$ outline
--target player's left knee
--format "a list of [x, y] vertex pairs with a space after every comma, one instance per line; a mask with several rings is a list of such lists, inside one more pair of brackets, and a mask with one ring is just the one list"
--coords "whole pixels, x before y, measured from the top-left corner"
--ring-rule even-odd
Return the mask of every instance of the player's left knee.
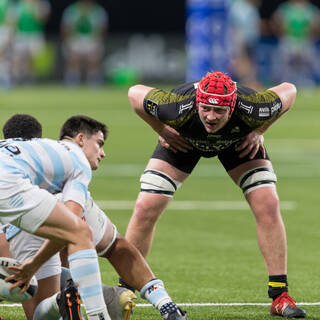
[[113, 232], [106, 235], [103, 238], [97, 246], [97, 252], [98, 256], [105, 256], [108, 252], [113, 246], [114, 245], [117, 238], [117, 235], [119, 235], [115, 226], [113, 224]]
[[242, 189], [244, 194], [246, 195], [256, 189], [264, 187], [274, 187], [277, 180], [277, 179], [276, 175], [272, 169], [272, 168], [265, 167], [261, 166], [263, 167], [257, 167], [244, 172], [237, 182], [237, 185]]

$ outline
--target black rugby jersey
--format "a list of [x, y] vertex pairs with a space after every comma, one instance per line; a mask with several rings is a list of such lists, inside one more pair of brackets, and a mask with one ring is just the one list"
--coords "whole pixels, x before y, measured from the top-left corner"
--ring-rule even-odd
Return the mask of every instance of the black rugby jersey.
[[204, 156], [211, 156], [228, 147], [232, 144], [242, 140], [246, 135], [266, 122], [278, 115], [283, 107], [280, 99], [277, 94], [269, 90], [261, 92], [257, 92], [252, 89], [239, 85], [237, 88], [237, 99], [234, 111], [226, 124], [221, 129], [214, 133], [208, 133], [205, 129], [199, 117], [196, 106], [196, 92], [197, 82], [186, 83], [168, 92], [158, 89], [151, 90], [146, 96], [144, 100], [144, 109], [149, 114], [175, 129], [196, 149], [202, 152]]

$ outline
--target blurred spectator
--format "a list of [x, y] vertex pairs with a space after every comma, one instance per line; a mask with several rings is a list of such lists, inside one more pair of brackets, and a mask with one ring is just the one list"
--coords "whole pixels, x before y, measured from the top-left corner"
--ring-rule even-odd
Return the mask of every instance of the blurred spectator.
[[15, 31], [13, 47], [13, 56], [12, 73], [14, 82], [18, 84], [23, 83], [29, 83], [32, 79], [32, 62], [36, 57], [44, 48], [45, 44], [44, 31], [44, 27], [50, 13], [50, 9], [49, 2], [45, 0], [17, 0], [14, 10], [14, 31]]
[[255, 49], [258, 43], [260, 35], [260, 17], [257, 5], [258, 5], [257, 0], [233, 0], [230, 7], [229, 20], [230, 34], [232, 47], [231, 50], [231, 69], [234, 79], [244, 84], [257, 90], [261, 87], [257, 80], [257, 68], [255, 58]]
[[301, 86], [315, 85], [315, 80], [319, 75], [319, 68], [317, 60], [314, 38], [320, 26], [320, 20], [319, 9], [307, 0], [290, 0], [280, 5], [275, 12], [271, 20], [271, 26], [274, 32], [279, 38], [279, 48], [277, 56], [278, 62], [276, 69], [278, 72], [277, 76], [279, 81], [289, 81]]
[[5, 89], [9, 88], [11, 84], [10, 69], [10, 53], [12, 37], [11, 14], [10, 0], [0, 0], [0, 88], [5, 88]]
[[63, 50], [65, 61], [65, 71], [64, 80], [67, 85], [79, 85], [83, 76], [87, 84], [92, 85], [99, 85], [103, 83], [104, 74], [103, 69], [104, 46], [104, 42], [108, 24], [108, 16], [104, 8], [99, 5], [92, 0], [80, 0], [66, 8], [63, 14], [62, 22]]

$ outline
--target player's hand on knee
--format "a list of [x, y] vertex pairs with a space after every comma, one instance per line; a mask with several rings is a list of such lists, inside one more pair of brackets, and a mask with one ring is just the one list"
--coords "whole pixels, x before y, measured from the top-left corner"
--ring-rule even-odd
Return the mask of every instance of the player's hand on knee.
[[240, 152], [239, 157], [240, 158], [242, 158], [248, 155], [250, 159], [253, 159], [259, 150], [261, 151], [263, 158], [265, 158], [266, 154], [264, 146], [264, 136], [260, 134], [260, 133], [256, 131], [253, 131], [247, 135], [240, 144], [237, 145], [235, 149], [236, 151]]
[[162, 146], [176, 153], [176, 152], [180, 151], [181, 152], [185, 152], [185, 153], [193, 149], [191, 145], [174, 129], [168, 126], [164, 126], [160, 136], [159, 137], [159, 141]]

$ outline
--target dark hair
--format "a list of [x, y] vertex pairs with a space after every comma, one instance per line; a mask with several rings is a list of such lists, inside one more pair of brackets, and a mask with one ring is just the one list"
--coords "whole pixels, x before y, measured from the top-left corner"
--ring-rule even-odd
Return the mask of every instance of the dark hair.
[[38, 120], [32, 116], [27, 114], [15, 114], [4, 124], [3, 129], [3, 134], [5, 139], [14, 138], [22, 138], [26, 139], [37, 138], [42, 138], [42, 127]]
[[87, 116], [79, 115], [70, 118], [64, 123], [60, 130], [59, 137], [60, 140], [69, 137], [73, 138], [77, 136], [77, 134], [82, 133], [88, 136], [95, 134], [99, 131], [103, 132], [104, 138], [105, 139], [106, 139], [108, 132], [106, 125], [94, 119]]

